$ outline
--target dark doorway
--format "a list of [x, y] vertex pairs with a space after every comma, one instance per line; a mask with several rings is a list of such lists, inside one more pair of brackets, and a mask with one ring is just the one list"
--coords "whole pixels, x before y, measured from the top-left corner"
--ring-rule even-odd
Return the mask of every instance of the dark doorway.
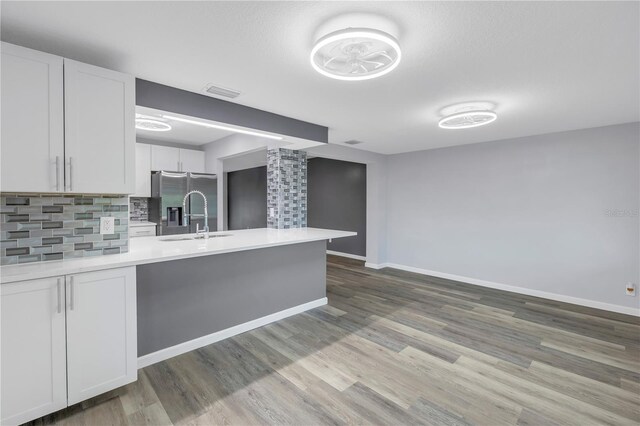
[[336, 239], [327, 245], [328, 250], [361, 256], [366, 256], [366, 165], [357, 163], [321, 158], [313, 158], [308, 161], [308, 226], [313, 227], [351, 231], [355, 231], [359, 234], [354, 237]]
[[228, 220], [228, 229], [233, 230], [259, 228], [267, 228], [267, 175], [266, 166], [235, 171], [227, 173], [227, 198]]

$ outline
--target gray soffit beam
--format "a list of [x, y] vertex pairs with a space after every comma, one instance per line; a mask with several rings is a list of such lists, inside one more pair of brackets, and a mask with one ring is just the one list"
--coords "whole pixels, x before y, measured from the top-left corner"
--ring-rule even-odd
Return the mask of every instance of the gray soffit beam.
[[161, 110], [250, 128], [323, 143], [328, 143], [328, 128], [326, 127], [234, 103], [136, 78], [136, 105]]

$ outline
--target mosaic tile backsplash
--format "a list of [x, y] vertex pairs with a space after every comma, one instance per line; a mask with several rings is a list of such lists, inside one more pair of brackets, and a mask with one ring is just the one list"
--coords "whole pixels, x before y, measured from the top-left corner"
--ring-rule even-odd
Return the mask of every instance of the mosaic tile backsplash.
[[[0, 194], [0, 264], [5, 265], [121, 253], [128, 252], [129, 197], [123, 197], [72, 195], [28, 195]], [[111, 216], [115, 218], [115, 233], [102, 235], [98, 231], [101, 216]]]
[[130, 208], [130, 221], [148, 221], [149, 204], [149, 200], [146, 198], [135, 197], [131, 197], [129, 202]]
[[267, 153], [267, 227], [279, 229], [307, 227], [307, 157], [306, 152], [278, 148], [280, 149], [269, 149]]

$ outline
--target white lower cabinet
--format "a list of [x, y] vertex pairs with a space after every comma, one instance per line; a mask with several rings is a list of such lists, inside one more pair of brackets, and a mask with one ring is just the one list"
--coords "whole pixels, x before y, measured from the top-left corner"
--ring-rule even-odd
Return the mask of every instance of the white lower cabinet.
[[131, 238], [149, 236], [156, 236], [156, 225], [140, 226], [133, 226], [129, 225], [129, 237]]
[[19, 283], [3, 284], [0, 289], [1, 293], [1, 403], [2, 425], [20, 424], [61, 409], [67, 406], [64, 289], [64, 277], [58, 277]]
[[135, 267], [130, 267], [79, 274], [67, 277], [67, 324], [68, 400], [69, 405], [79, 402], [136, 380], [137, 376], [137, 351]]
[[2, 321], [1, 325], [2, 353], [1, 366], [2, 386], [1, 393], [2, 425], [18, 424], [26, 422], [131, 382], [137, 379], [137, 340], [135, 266], [72, 275], [48, 279], [1, 285]]

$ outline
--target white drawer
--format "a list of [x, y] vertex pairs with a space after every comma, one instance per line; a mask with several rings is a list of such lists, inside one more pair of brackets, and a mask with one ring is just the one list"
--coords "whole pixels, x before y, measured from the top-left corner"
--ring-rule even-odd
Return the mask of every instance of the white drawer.
[[156, 226], [152, 225], [147, 226], [129, 226], [129, 238], [148, 236], [156, 236]]

